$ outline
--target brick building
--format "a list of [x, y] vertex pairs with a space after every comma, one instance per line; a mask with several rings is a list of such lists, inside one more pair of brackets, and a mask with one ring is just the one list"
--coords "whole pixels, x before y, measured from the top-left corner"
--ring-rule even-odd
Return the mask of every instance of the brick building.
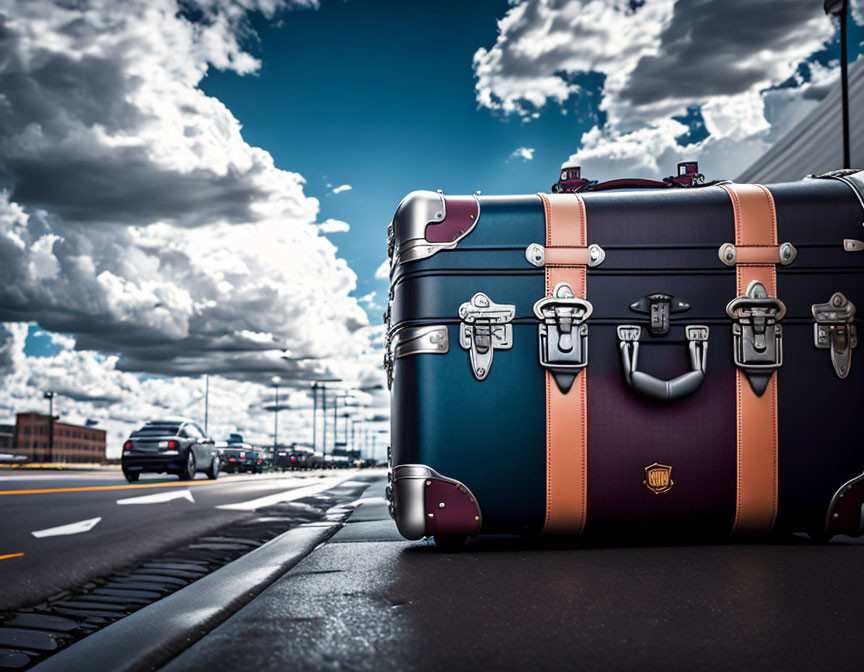
[[27, 457], [34, 462], [45, 462], [66, 463], [73, 462], [100, 463], [106, 461], [106, 430], [54, 421], [53, 426], [53, 453], [49, 437], [51, 424], [49, 415], [31, 413], [17, 413], [13, 452]]

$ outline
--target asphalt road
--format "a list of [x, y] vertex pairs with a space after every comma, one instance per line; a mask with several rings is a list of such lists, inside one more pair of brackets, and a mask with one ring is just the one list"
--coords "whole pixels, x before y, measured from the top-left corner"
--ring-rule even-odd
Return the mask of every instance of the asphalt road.
[[165, 672], [187, 672], [218, 667], [223, 670], [452, 670], [664, 669], [669, 670], [861, 670], [860, 644], [864, 613], [864, 543], [843, 538], [824, 546], [799, 537], [738, 543], [662, 545], [585, 543], [511, 538], [478, 538], [459, 554], [441, 554], [429, 542], [406, 542], [399, 537], [382, 501], [382, 484], [375, 484], [343, 528], [242, 609], [165, 666]]
[[[180, 632], [181, 650], [164, 648], [164, 628], [154, 628], [148, 637], [134, 629], [134, 650], [155, 663], [127, 669], [149, 669], [162, 665], [170, 672], [216, 668], [224, 670], [409, 670], [634, 669], [648, 667], [718, 670], [860, 669], [860, 640], [864, 617], [864, 539], [841, 538], [824, 546], [800, 537], [754, 540], [747, 543], [660, 544], [484, 537], [472, 540], [461, 554], [442, 554], [429, 542], [406, 542], [396, 531], [383, 498], [384, 479], [373, 472], [335, 474], [351, 492], [348, 521], [325, 543], [309, 545], [300, 560], [250, 601], [207, 628]], [[0, 481], [2, 554], [17, 547], [25, 555], [0, 561], [0, 593], [29, 591], [16, 584], [34, 583], [44, 592], [57, 573], [77, 586], [85, 574], [105, 575], [105, 565], [130, 564], [130, 553], [143, 558], [215, 527], [253, 515], [254, 509], [277, 499], [300, 497], [311, 488], [335, 486], [328, 477], [227, 477], [214, 484], [201, 480], [191, 484], [157, 478], [133, 488], [119, 483], [116, 476], [96, 474]], [[189, 603], [211, 612], [228, 606], [222, 598], [202, 608], [203, 580], [173, 595], [174, 620], [197, 622]], [[102, 517], [92, 529], [71, 535], [34, 537], [32, 533], [88, 518]], [[268, 556], [264, 548], [264, 565], [256, 567], [253, 553], [243, 557], [245, 576], [263, 576]], [[116, 502], [161, 493], [174, 497], [166, 501], [120, 504]], [[161, 608], [158, 602], [128, 617], [148, 619]], [[108, 647], [116, 660], [127, 660], [127, 645]], [[123, 619], [97, 633], [123, 632]], [[63, 650], [53, 659], [63, 669]]]
[[293, 499], [347, 476], [344, 472], [309, 473], [262, 475], [223, 475], [215, 482], [201, 474], [192, 482], [181, 482], [175, 477], [143, 476], [139, 483], [128, 485], [119, 470], [54, 473], [0, 470], [0, 611], [34, 604], [64, 589], [77, 587], [214, 531], [254, 515], [254, 509]]

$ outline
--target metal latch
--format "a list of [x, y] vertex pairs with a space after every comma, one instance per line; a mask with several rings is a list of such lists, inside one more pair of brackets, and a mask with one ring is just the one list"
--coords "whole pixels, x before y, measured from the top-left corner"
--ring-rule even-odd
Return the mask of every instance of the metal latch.
[[478, 292], [469, 301], [462, 304], [459, 309], [459, 315], [462, 321], [460, 325], [459, 336], [460, 347], [469, 351], [469, 358], [473, 374], [478, 381], [483, 381], [488, 375], [495, 350], [510, 349], [513, 343], [511, 322], [515, 315], [515, 305], [497, 304], [482, 292]]
[[594, 310], [592, 304], [586, 300], [576, 297], [569, 283], [564, 282], [556, 284], [552, 296], [541, 299], [535, 303], [534, 312], [540, 321], [538, 332], [540, 364], [551, 371], [560, 391], [567, 394], [578, 372], [587, 366], [588, 328], [584, 323]]
[[650, 315], [649, 327], [651, 335], [666, 335], [669, 331], [671, 313], [687, 311], [691, 308], [689, 304], [671, 295], [663, 293], [652, 293], [629, 305], [630, 309], [636, 312]]
[[773, 372], [783, 364], [782, 341], [782, 327], [778, 323], [786, 313], [786, 305], [775, 297], [768, 296], [767, 290], [761, 282], [754, 280], [749, 285], [745, 294], [729, 302], [726, 309], [727, 314], [736, 321], [733, 325], [734, 349], [734, 360], [737, 367], [745, 372], [756, 396], [760, 396], [764, 393]]
[[827, 303], [819, 304], [813, 304], [811, 308], [815, 320], [814, 327], [814, 345], [820, 349], [830, 349], [830, 354], [832, 365], [837, 376], [842, 379], [847, 378], [851, 365], [851, 350], [857, 346], [857, 329], [853, 323], [855, 314], [855, 306], [842, 293], [836, 292]]

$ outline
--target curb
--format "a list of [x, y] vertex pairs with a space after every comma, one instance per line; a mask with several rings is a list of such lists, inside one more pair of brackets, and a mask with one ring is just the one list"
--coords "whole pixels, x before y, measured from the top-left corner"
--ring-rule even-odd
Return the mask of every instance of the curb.
[[[290, 530], [236, 560], [178, 591], [100, 630], [43, 661], [32, 669], [41, 672], [92, 672], [97, 660], [99, 668], [118, 672], [158, 668], [178, 655], [227, 619], [257, 596], [343, 526], [345, 518], [352, 512], [337, 504], [324, 519], [330, 521], [313, 523]], [[335, 522], [331, 516], [338, 512], [340, 516]]]

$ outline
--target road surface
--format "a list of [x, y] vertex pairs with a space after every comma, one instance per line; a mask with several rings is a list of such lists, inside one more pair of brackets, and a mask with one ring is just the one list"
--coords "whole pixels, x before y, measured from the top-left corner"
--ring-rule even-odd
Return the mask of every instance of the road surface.
[[[99, 658], [107, 669], [193, 671], [210, 668], [224, 670], [475, 670], [633, 669], [651, 667], [716, 670], [860, 669], [860, 640], [864, 617], [864, 540], [843, 538], [824, 546], [799, 537], [724, 544], [615, 544], [495, 537], [474, 539], [461, 554], [442, 554], [429, 542], [408, 542], [400, 537], [386, 511], [381, 471], [334, 474], [341, 482], [309, 477], [228, 477], [215, 484], [152, 480], [146, 488], [123, 487], [114, 475], [82, 475], [6, 481], [0, 499], [4, 512], [2, 550], [20, 549], [25, 555], [0, 561], [0, 585], [29, 596], [17, 583], [33, 583], [43, 592], [59, 572], [68, 582], [149, 557], [215, 529], [231, 529], [271, 515], [274, 500], [296, 498], [282, 507], [298, 504], [311, 486], [344, 493], [341, 517], [331, 519], [329, 532], [280, 569], [277, 560], [291, 554], [290, 534], [313, 535], [319, 522], [301, 526], [175, 592], [73, 641], [53, 634], [58, 651], [27, 648], [42, 643], [53, 626], [18, 620], [15, 646], [7, 645], [7, 660], [44, 661], [45, 670], [85, 671]], [[243, 569], [247, 581], [267, 575], [261, 586], [235, 605], [222, 591]], [[32, 533], [77, 522], [82, 530], [71, 535], [34, 537]], [[169, 492], [167, 501], [118, 504], [118, 500], [150, 496]], [[58, 491], [63, 487], [113, 487], [119, 489]], [[141, 627], [168, 621], [189, 626]], [[102, 519], [91, 528], [80, 522], [96, 516]], [[0, 669], [2, 665], [4, 627], [0, 628]], [[217, 614], [206, 625], [198, 614]]]
[[[440, 554], [430, 542], [406, 542], [398, 536], [382, 502], [373, 497], [384, 489], [379, 483], [367, 490], [368, 505], [359, 507], [339, 532], [241, 610], [164, 667], [165, 672], [186, 672], [217, 667], [224, 670], [367, 670], [377, 672], [415, 670], [614, 670], [618, 669], [719, 670], [861, 669], [860, 641], [864, 620], [864, 543], [844, 538], [825, 546], [798, 537], [750, 543], [702, 545], [597, 545], [514, 538], [478, 538], [459, 554]], [[253, 639], [264, 645], [242, 645]]]
[[194, 481], [182, 482], [175, 477], [143, 476], [138, 483], [128, 485], [119, 470], [50, 473], [0, 470], [0, 612], [37, 603], [64, 589], [70, 589], [152, 557], [214, 531], [231, 527], [255, 515], [255, 509], [296, 498], [338, 478], [347, 478], [343, 472], [319, 472], [253, 475], [223, 475], [215, 482], [200, 474]]

